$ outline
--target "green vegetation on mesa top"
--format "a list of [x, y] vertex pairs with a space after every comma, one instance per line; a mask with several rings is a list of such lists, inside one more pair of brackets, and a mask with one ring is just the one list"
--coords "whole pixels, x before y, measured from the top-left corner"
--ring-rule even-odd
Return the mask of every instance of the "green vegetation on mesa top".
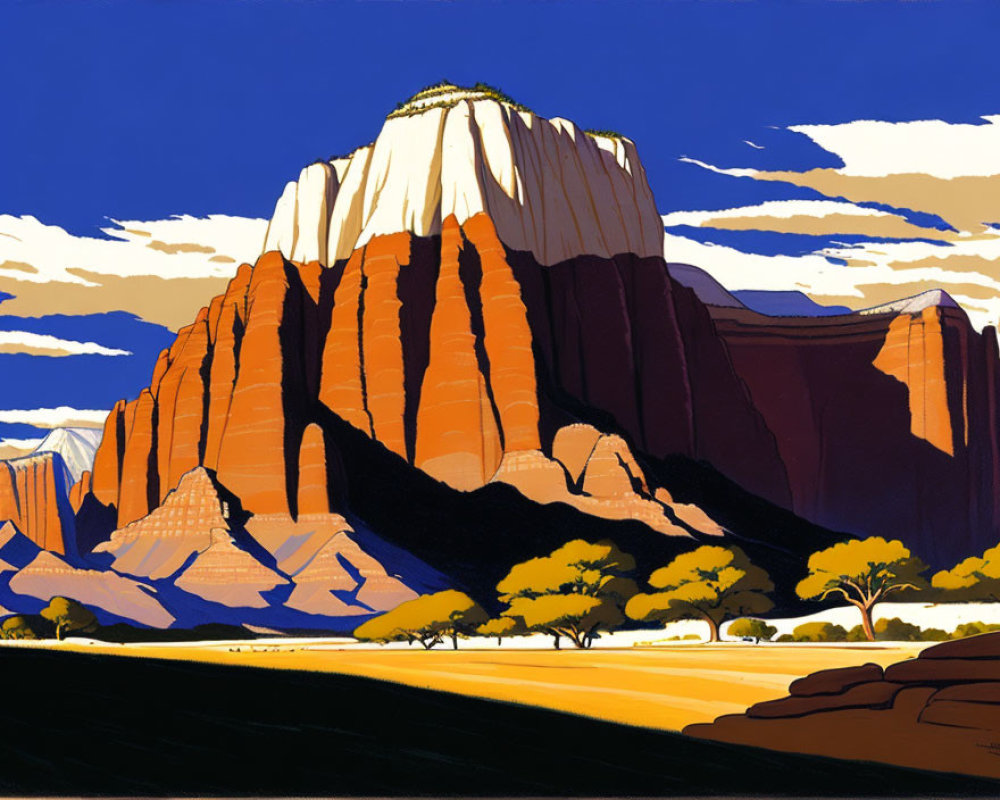
[[498, 88], [479, 81], [470, 87], [460, 86], [449, 81], [444, 80], [423, 88], [404, 102], [397, 103], [395, 110], [389, 114], [387, 118], [405, 117], [415, 115], [434, 108], [451, 107], [458, 103], [459, 99], [445, 99], [416, 106], [410, 105], [418, 101], [425, 101], [440, 95], [449, 95], [457, 92], [476, 93], [486, 98], [497, 100], [519, 111], [532, 113], [531, 109], [519, 103]]
[[[397, 103], [395, 109], [388, 115], [387, 119], [412, 116], [436, 108], [448, 108], [457, 105], [460, 99], [456, 98], [448, 98], [433, 102], [426, 102], [436, 97], [442, 97], [458, 93], [474, 93], [486, 98], [496, 100], [520, 112], [534, 113], [530, 108], [518, 102], [498, 88], [482, 82], [478, 82], [469, 87], [458, 85], [446, 79], [424, 87], [405, 101]], [[584, 133], [593, 138], [598, 137], [619, 140], [628, 138], [619, 132], [608, 129], [585, 129]], [[419, 106], [412, 104], [421, 102]]]

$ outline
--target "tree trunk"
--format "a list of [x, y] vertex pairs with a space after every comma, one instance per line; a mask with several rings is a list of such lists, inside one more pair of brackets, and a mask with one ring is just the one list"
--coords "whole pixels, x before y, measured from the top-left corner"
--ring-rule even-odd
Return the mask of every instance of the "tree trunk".
[[554, 638], [554, 649], [559, 650], [561, 649], [560, 644], [560, 635], [557, 633], [553, 634]]
[[62, 625], [56, 624], [55, 630], [57, 641], [62, 641]]
[[458, 636], [457, 632], [452, 631], [454, 632], [451, 633], [451, 637], [453, 645], [453, 650], [457, 650], [458, 649], [457, 642]]
[[501, 636], [497, 636], [497, 644], [499, 648], [502, 644], [502, 638]]
[[862, 623], [865, 634], [868, 641], [875, 641], [875, 637], [871, 613], [871, 606], [863, 605], [859, 604], [858, 607], [862, 617]]
[[720, 640], [719, 624], [711, 618], [706, 616], [706, 622], [708, 623], [710, 630], [709, 642], [719, 642]]

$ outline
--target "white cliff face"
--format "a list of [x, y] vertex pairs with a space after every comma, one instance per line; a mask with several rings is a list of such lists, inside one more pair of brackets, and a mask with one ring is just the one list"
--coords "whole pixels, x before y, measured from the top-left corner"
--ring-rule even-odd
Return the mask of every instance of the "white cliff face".
[[490, 216], [502, 241], [510, 248], [532, 252], [540, 263], [549, 265], [584, 254], [608, 257], [621, 253], [663, 256], [663, 227], [634, 145], [629, 139], [588, 134], [567, 120], [542, 118], [482, 92], [459, 89], [416, 98], [389, 117], [375, 143], [359, 149], [346, 158], [306, 166], [296, 182], [289, 183], [279, 199], [266, 236], [264, 251], [278, 250], [291, 260], [329, 264], [346, 257], [378, 235], [407, 231], [421, 237], [440, 233], [442, 220], [454, 213], [460, 223], [481, 212]]

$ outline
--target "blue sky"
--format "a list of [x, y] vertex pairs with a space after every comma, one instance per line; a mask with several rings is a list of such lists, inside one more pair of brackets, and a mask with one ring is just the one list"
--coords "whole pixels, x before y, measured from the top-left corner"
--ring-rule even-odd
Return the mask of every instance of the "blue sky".
[[[565, 116], [585, 127], [616, 129], [636, 141], [661, 213], [757, 206], [765, 201], [843, 199], [792, 181], [724, 174], [726, 168], [771, 172], [845, 168], [845, 157], [789, 125], [839, 125], [856, 120], [930, 120], [983, 126], [982, 115], [1000, 114], [1000, 60], [996, 56], [1000, 3], [945, 0], [938, 2], [745, 2], [624, 0], [559, 2], [295, 1], [5, 0], [0, 9], [0, 215], [30, 216], [73, 235], [108, 239], [109, 220], [163, 221], [172, 215], [268, 217], [281, 188], [306, 162], [347, 152], [376, 137], [387, 112], [422, 86], [442, 80], [496, 85], [543, 116]], [[0, 372], [9, 388], [0, 399], [0, 436], [28, 436], [27, 425], [2, 422], [2, 411], [63, 404], [98, 410], [138, 391], [175, 324], [125, 308], [81, 309], [69, 318], [23, 304], [0, 303], [0, 327], [128, 350], [131, 356], [5, 354], [0, 348]], [[717, 274], [725, 282], [735, 274], [741, 290], [774, 289], [786, 269], [821, 270], [846, 259], [810, 255], [841, 243], [857, 246], [858, 231], [837, 228], [807, 235], [762, 223], [751, 231], [673, 226], [679, 252], [743, 258]], [[915, 203], [899, 210], [903, 218], [937, 229], [945, 210]], [[795, 286], [837, 305], [846, 291], [810, 279]], [[895, 208], [877, 193], [854, 199], [857, 208]], [[231, 259], [213, 266], [211, 296], [231, 268]], [[208, 252], [232, 252], [213, 238]], [[59, 269], [74, 268], [72, 255], [63, 254]]]
[[[641, 2], [419, 2], [192, 1], [14, 2], [0, 9], [0, 95], [5, 119], [0, 138], [0, 209], [91, 233], [104, 218], [153, 219], [177, 213], [267, 216], [281, 185], [307, 161], [347, 151], [374, 138], [387, 111], [422, 85], [439, 80], [494, 83], [542, 115], [563, 115], [585, 126], [621, 129], [637, 142], [662, 211], [715, 206], [722, 192], [743, 203], [761, 197], [754, 186], [713, 180], [676, 158], [689, 154], [718, 164], [790, 169], [837, 163], [802, 137], [766, 127], [863, 119], [973, 121], [978, 115], [997, 112], [999, 4], [991, 2]], [[792, 139], [780, 149], [754, 151], [742, 140], [769, 137]]]

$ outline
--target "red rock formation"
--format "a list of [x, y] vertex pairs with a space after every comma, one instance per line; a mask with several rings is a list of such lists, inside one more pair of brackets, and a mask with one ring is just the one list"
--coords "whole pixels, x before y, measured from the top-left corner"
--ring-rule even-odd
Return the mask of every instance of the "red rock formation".
[[330, 514], [329, 489], [324, 434], [319, 425], [313, 423], [308, 426], [303, 434], [299, 457], [297, 516]]
[[[661, 259], [580, 257], [544, 268], [529, 254], [505, 250], [488, 217], [480, 214], [462, 225], [446, 219], [441, 237], [380, 236], [332, 267], [291, 264], [272, 252], [238, 275], [158, 361], [150, 387], [131, 403], [117, 405], [109, 417], [91, 479], [93, 499], [116, 509], [119, 527], [150, 513], [187, 468], [202, 463], [254, 514], [312, 515], [337, 510], [337, 446], [328, 433], [331, 411], [418, 468], [458, 489], [473, 490], [495, 480], [510, 483], [538, 502], [567, 502], [598, 516], [638, 517], [660, 531], [724, 532], [702, 509], [676, 502], [637, 465], [673, 453], [708, 462], [747, 489], [832, 529], [905, 538], [923, 558], [939, 566], [1000, 539], [997, 348], [992, 336], [973, 333], [960, 309], [936, 306], [912, 312], [813, 319], [774, 319], [730, 309], [713, 321], [693, 293], [672, 281]], [[573, 425], [582, 408], [609, 422], [601, 430]], [[607, 433], [621, 436], [614, 447], [595, 455], [594, 449]]]
[[76, 568], [54, 553], [42, 550], [32, 562], [18, 571], [10, 580], [9, 588], [17, 594], [35, 598], [46, 603], [54, 596], [71, 597], [92, 609], [98, 609], [120, 618], [157, 628], [168, 628], [175, 619], [158, 600], [151, 588], [136, 581], [111, 572]]
[[106, 419], [101, 444], [95, 455], [91, 491], [97, 500], [105, 505], [118, 507], [121, 478], [120, 470], [127, 433], [124, 428], [124, 413], [126, 404], [124, 400], [119, 400], [114, 406]]
[[417, 420], [416, 465], [431, 475], [456, 488], [466, 490], [478, 488], [490, 480], [501, 462], [502, 450], [496, 416], [476, 352], [477, 338], [472, 329], [471, 313], [460, 271], [459, 257], [462, 246], [462, 235], [455, 218], [451, 217], [443, 222], [441, 241], [441, 259], [435, 306], [430, 328], [430, 361], [424, 376]]
[[60, 459], [52, 453], [43, 453], [7, 461], [0, 461], [0, 521], [9, 520], [26, 536], [38, 546], [60, 554], [75, 554], [75, 542], [73, 512], [68, 499], [69, 479]]
[[216, 530], [228, 531], [229, 527], [225, 511], [214, 484], [204, 468], [199, 467], [183, 476], [174, 490], [168, 493], [162, 504], [147, 515], [112, 533], [109, 540], [97, 546], [94, 552], [111, 554], [114, 558], [111, 566], [119, 572], [153, 579], [166, 578], [179, 571], [193, 554], [205, 551], [212, 545], [212, 532]]
[[290, 364], [286, 364], [280, 328], [286, 320], [286, 301], [293, 298], [286, 264], [278, 253], [270, 253], [260, 258], [252, 273], [246, 296], [247, 320], [239, 352], [239, 365], [219, 454], [218, 472], [225, 485], [242, 499], [246, 507], [264, 512], [288, 512], [289, 504], [286, 489], [286, 418], [283, 400], [283, 377]]
[[210, 528], [207, 544], [173, 582], [180, 589], [210, 601], [234, 608], [265, 608], [269, 602], [261, 595], [280, 585], [287, 584], [287, 580], [261, 563], [249, 553], [236, 546], [232, 537], [225, 528]]
[[305, 566], [294, 577], [295, 587], [285, 603], [288, 607], [308, 613], [329, 616], [349, 616], [388, 610], [418, 595], [395, 577], [387, 573], [385, 567], [361, 549], [345, 531], [328, 538]]
[[1000, 458], [997, 453], [998, 391], [996, 340], [991, 328], [977, 335], [958, 307], [933, 305], [911, 312], [812, 318], [768, 318], [745, 311], [717, 310], [716, 324], [756, 405], [774, 434], [790, 481], [793, 511], [819, 524], [864, 535], [904, 538], [917, 554], [936, 567], [945, 567], [1000, 538], [997, 492], [1000, 485]]
[[[461, 227], [449, 217], [440, 238], [421, 239], [405, 234], [377, 237], [333, 268], [292, 264], [273, 252], [262, 257], [254, 268], [242, 266], [222, 297], [216, 298], [158, 359], [149, 388], [131, 403], [115, 405], [90, 479], [94, 499], [116, 510], [119, 529], [152, 512], [184, 473], [200, 464], [216, 471], [217, 478], [254, 515], [294, 517], [331, 513], [339, 473], [325, 459], [336, 450], [323, 432], [328, 409], [430, 475], [460, 490], [474, 490], [494, 480], [510, 483], [538, 502], [567, 502], [588, 513], [612, 519], [638, 518], [665, 534], [719, 533], [718, 526], [698, 509], [675, 505], [663, 487], [650, 486], [631, 449], [659, 457], [675, 453], [710, 460], [736, 479], [778, 501], [788, 500], [782, 470], [771, 436], [754, 411], [705, 310], [691, 293], [672, 282], [661, 259], [585, 257], [543, 268], [529, 254], [506, 251], [489, 218], [478, 214]], [[583, 444], [572, 443], [572, 418], [555, 398], [563, 396], [608, 415], [633, 442], [589, 428]]]
[[995, 745], [1000, 722], [1000, 634], [988, 634], [934, 646], [923, 651], [918, 658], [894, 664], [883, 670], [875, 664], [819, 672], [791, 683], [789, 697], [753, 705], [744, 715], [722, 716], [712, 723], [688, 726], [683, 733], [694, 737], [786, 751], [868, 761], [878, 761], [909, 767], [1000, 778], [1000, 762]]
[[71, 487], [69, 497], [70, 504], [74, 513], [79, 512], [85, 496], [93, 490], [92, 483], [92, 472], [86, 469], [82, 474], [80, 480]]

